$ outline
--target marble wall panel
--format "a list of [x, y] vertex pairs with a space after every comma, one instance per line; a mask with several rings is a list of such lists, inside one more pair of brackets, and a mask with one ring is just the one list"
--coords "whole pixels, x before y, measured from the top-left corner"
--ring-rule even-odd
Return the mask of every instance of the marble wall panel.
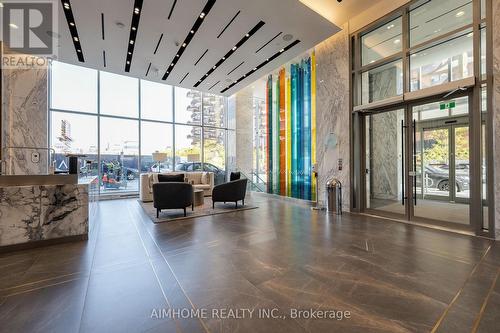
[[[319, 201], [325, 200], [325, 186], [328, 179], [335, 177], [341, 181], [343, 189], [343, 210], [348, 211], [350, 207], [350, 135], [349, 84], [349, 43], [348, 28], [347, 23], [340, 32], [321, 43], [315, 47], [317, 66], [317, 90], [316, 94], [317, 112], [317, 147], [318, 187]], [[342, 171], [338, 167], [338, 159], [342, 160]], [[332, 144], [336, 140], [336, 145]]]
[[[44, 148], [48, 147], [48, 96], [47, 69], [3, 69], [2, 74], [3, 85], [2, 96], [2, 148], [5, 154], [4, 159], [6, 163], [6, 173], [18, 175], [47, 174], [48, 165], [47, 160], [49, 152], [45, 149], [26, 149], [22, 148], [6, 149], [6, 147], [29, 147]], [[32, 162], [32, 153], [38, 153], [41, 160], [37, 163]]]

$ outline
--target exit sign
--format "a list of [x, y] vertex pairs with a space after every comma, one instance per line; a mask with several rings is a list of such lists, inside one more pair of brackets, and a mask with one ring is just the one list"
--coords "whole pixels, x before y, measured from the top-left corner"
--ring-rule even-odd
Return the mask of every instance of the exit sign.
[[452, 109], [456, 107], [456, 102], [454, 101], [449, 101], [451, 102], [441, 103], [440, 104], [440, 110], [443, 110]]

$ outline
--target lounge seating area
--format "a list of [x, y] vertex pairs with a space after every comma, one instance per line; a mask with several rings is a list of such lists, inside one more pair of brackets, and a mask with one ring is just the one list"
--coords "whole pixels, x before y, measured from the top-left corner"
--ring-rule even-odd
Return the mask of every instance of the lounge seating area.
[[184, 173], [174, 172], [171, 173], [152, 173], [142, 174], [140, 178], [140, 200], [144, 203], [153, 202], [153, 206], [156, 210], [156, 218], [159, 218], [162, 210], [171, 209], [183, 209], [185, 218], [187, 215], [187, 207], [191, 206], [191, 210], [195, 211], [195, 192], [201, 194], [205, 197], [211, 197], [212, 201], [212, 209], [215, 210], [215, 203], [220, 202], [235, 202], [235, 209], [238, 209], [238, 203], [240, 200], [244, 207], [248, 179], [241, 179], [241, 172], [231, 172], [229, 182], [213, 187], [214, 178], [214, 174], [210, 172], [188, 172]]
[[211, 172], [172, 172], [168, 173], [145, 173], [140, 175], [140, 188], [139, 197], [142, 202], [149, 202], [153, 201], [153, 185], [162, 182], [184, 182], [192, 185], [193, 189], [200, 189], [204, 191], [204, 196], [211, 196], [214, 185], [214, 174]]

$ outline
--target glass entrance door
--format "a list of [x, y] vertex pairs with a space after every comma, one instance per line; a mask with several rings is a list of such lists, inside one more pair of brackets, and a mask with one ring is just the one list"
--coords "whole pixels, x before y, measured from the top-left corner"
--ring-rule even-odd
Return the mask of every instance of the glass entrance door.
[[376, 113], [365, 116], [365, 206], [367, 210], [371, 210], [383, 215], [406, 215], [405, 188], [405, 150], [406, 140], [405, 109], [398, 109], [398, 110]]
[[410, 175], [413, 185], [412, 218], [417, 219], [435, 220], [469, 225], [469, 202], [470, 194], [469, 190], [470, 166], [469, 131], [469, 97], [465, 96], [454, 100], [425, 104], [412, 107], [413, 122], [412, 126], [413, 138], [412, 153], [413, 166]]

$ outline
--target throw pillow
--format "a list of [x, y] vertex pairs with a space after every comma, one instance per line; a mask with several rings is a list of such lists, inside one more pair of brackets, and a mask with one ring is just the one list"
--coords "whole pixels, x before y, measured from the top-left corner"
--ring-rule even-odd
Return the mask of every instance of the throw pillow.
[[201, 183], [204, 184], [208, 184], [209, 180], [207, 179], [209, 179], [208, 174], [207, 172], [203, 172], [201, 178]]
[[158, 177], [158, 181], [161, 182], [184, 182], [184, 176], [183, 174], [169, 175], [159, 174]]
[[241, 173], [239, 172], [231, 172], [230, 177], [230, 181], [239, 180], [241, 177]]

